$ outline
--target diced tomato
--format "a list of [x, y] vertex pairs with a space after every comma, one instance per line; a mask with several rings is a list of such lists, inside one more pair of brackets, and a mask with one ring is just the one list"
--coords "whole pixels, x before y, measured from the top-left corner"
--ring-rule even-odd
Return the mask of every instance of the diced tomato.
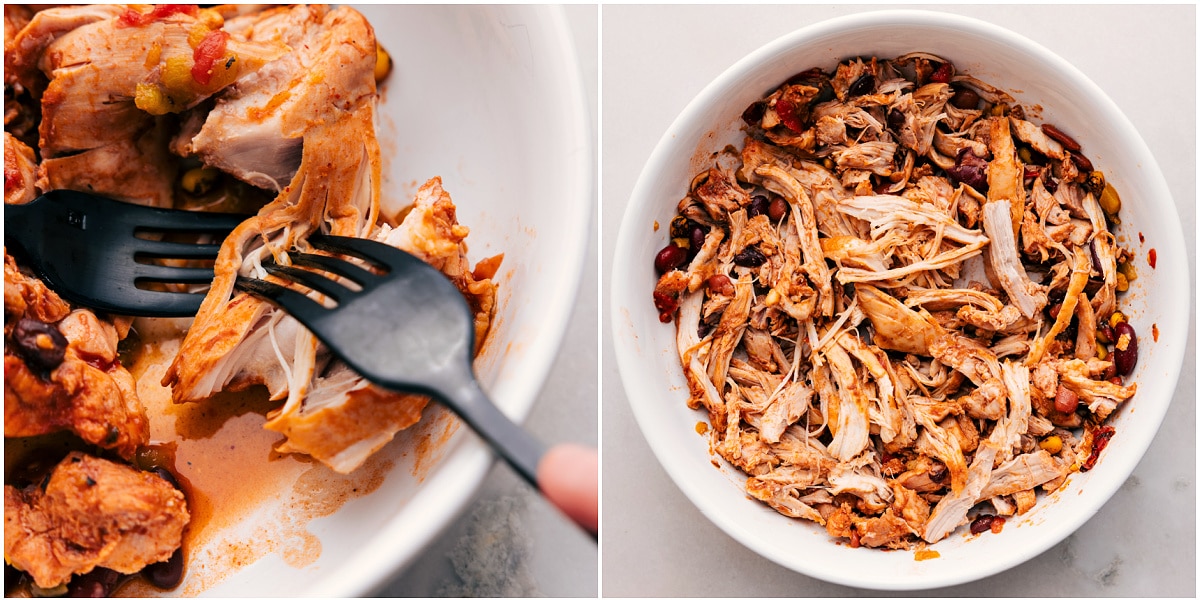
[[202, 86], [207, 86], [212, 79], [214, 64], [223, 58], [225, 53], [227, 41], [230, 35], [224, 31], [219, 30], [211, 32], [205, 36], [195, 49], [193, 54], [194, 64], [191, 71], [193, 79]]
[[122, 13], [118, 19], [118, 24], [124, 26], [143, 26], [157, 20], [165, 18], [174, 14], [186, 14], [195, 17], [198, 13], [198, 5], [157, 4], [150, 12], [143, 13], [131, 8]]
[[930, 78], [932, 82], [941, 83], [949, 83], [954, 71], [952, 63], [946, 62], [940, 65], [933, 73]]
[[1094, 433], [1091, 453], [1079, 470], [1085, 472], [1093, 468], [1102, 451], [1104, 450], [1108, 443], [1115, 433], [1114, 427], [1109, 426], [1101, 426]]

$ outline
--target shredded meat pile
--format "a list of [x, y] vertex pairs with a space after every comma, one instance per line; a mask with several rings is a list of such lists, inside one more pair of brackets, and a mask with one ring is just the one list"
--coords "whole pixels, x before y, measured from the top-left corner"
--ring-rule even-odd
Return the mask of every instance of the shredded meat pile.
[[843, 61], [832, 73], [816, 68], [801, 72], [744, 111], [745, 143], [717, 154], [710, 169], [697, 175], [670, 226], [671, 243], [654, 258], [659, 275], [653, 299], [664, 323], [676, 319], [678, 351], [690, 389], [689, 406], [708, 412], [710, 449], [747, 475], [746, 492], [788, 516], [813, 520], [853, 546], [901, 548], [938, 541], [971, 520], [976, 534], [1036, 505], [1039, 489], [1052, 493], [1075, 471], [1090, 468], [1113, 430], [1103, 422], [1136, 393], [1136, 384], [1124, 382], [1136, 363], [1136, 336], [1117, 304], [1133, 275], [1130, 253], [1117, 246], [1111, 227], [1118, 223], [1119, 196], [1074, 140], [1050, 124], [1035, 125], [1010, 95], [963, 73], [942, 57], [915, 53], [888, 60], [874, 58]]
[[[150, 206], [253, 214], [224, 241], [205, 300], [164, 379], [176, 402], [204, 402], [218, 393], [263, 384], [280, 404], [264, 426], [285, 436], [276, 450], [308, 454], [339, 472], [350, 472], [419, 418], [429, 398], [378, 389], [330, 355], [307, 330], [274, 305], [232, 289], [238, 275], [265, 277], [264, 259], [287, 265], [290, 252], [312, 252], [306, 238], [316, 233], [370, 238], [401, 248], [434, 265], [458, 286], [474, 311], [478, 352], [491, 325], [497, 287], [491, 280], [503, 256], [490, 257], [472, 267], [466, 257], [468, 228], [458, 222], [455, 205], [437, 176], [427, 181], [400, 215], [380, 210], [381, 163], [376, 131], [377, 78], [385, 77], [391, 65], [364, 16], [347, 6], [163, 5], [5, 6], [5, 204], [27, 203], [51, 189], [74, 189]], [[150, 441], [146, 413], [136, 395], [136, 384], [117, 356], [117, 344], [130, 330], [131, 320], [70, 306], [5, 254], [5, 437], [22, 439], [66, 430], [86, 443], [87, 451], [131, 462]], [[43, 588], [55, 588], [75, 575], [103, 571], [131, 573], [174, 556], [189, 518], [182, 494], [169, 482], [119, 462], [80, 454], [69, 457], [41, 484], [5, 485], [5, 557]]]

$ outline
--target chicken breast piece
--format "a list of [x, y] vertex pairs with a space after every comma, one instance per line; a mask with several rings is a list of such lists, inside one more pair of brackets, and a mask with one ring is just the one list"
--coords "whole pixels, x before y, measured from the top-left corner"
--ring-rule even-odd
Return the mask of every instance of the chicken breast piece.
[[5, 485], [4, 553], [7, 562], [30, 575], [39, 587], [51, 588], [67, 582], [75, 573], [86, 573], [99, 566], [127, 574], [139, 571], [149, 564], [167, 560], [181, 544], [183, 530], [190, 520], [183, 493], [157, 475], [74, 451], [53, 470], [44, 485], [20, 489]]
[[[221, 28], [224, 20], [216, 11], [165, 5], [151, 9], [117, 6], [58, 7], [39, 12], [13, 40], [11, 57], [6, 51], [6, 62], [22, 73], [37, 67], [50, 81], [41, 97], [42, 115], [39, 143], [44, 161], [39, 170], [39, 186], [43, 189], [73, 189], [98, 193], [137, 203], [168, 207], [173, 204], [174, 163], [167, 160], [162, 115], [195, 106], [239, 77], [280, 56], [287, 49], [278, 43], [252, 43], [230, 38]], [[197, 61], [203, 60], [199, 46], [213, 35], [222, 43], [212, 46], [219, 56], [207, 56], [214, 66], [202, 73]]]
[[144, 407], [137, 396], [134, 378], [119, 362], [117, 354], [118, 332], [112, 323], [101, 320], [90, 310], [73, 310], [40, 281], [21, 272], [12, 258], [5, 253], [5, 340], [4, 369], [5, 407], [4, 432], [6, 437], [25, 437], [68, 430], [95, 446], [114, 450], [124, 458], [131, 458], [138, 447], [149, 442], [149, 426]]
[[345, 7], [331, 11], [324, 5], [281, 7], [229, 21], [235, 39], [243, 39], [248, 43], [282, 42], [290, 51], [242, 79], [220, 97], [215, 107], [205, 117], [203, 126], [186, 143], [176, 144], [185, 155], [196, 155], [204, 162], [258, 187], [279, 191], [292, 180], [301, 164], [302, 151], [313, 120], [323, 119], [332, 112], [353, 110], [374, 93], [375, 36], [369, 23], [357, 12]]

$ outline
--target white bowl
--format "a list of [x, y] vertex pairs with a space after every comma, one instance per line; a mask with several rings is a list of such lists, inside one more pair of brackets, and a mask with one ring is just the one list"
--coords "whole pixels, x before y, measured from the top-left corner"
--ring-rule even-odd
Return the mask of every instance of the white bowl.
[[[1168, 188], [1153, 157], [1136, 130], [1103, 91], [1067, 62], [1028, 39], [985, 22], [949, 14], [920, 11], [878, 11], [832, 19], [796, 31], [758, 49], [719, 76], [686, 107], [652, 152], [634, 189], [617, 240], [613, 262], [611, 319], [618, 365], [634, 415], [651, 448], [672, 479], [705, 516], [746, 547], [789, 569], [842, 585], [891, 590], [935, 588], [976, 580], [1022, 563], [1064, 539], [1098, 511], [1132, 472], [1160, 426], [1180, 373], [1188, 328], [1190, 287], [1181, 228]], [[841, 59], [857, 55], [891, 57], [917, 50], [951, 59], [957, 68], [1013, 94], [1025, 107], [1041, 106], [1040, 119], [1070, 133], [1123, 197], [1121, 243], [1139, 253], [1139, 277], [1125, 297], [1125, 310], [1139, 335], [1140, 358], [1131, 379], [1139, 385], [1136, 397], [1109, 420], [1117, 432], [1094, 470], [1073, 475], [1067, 488], [1041, 501], [1033, 511], [1009, 520], [1001, 534], [970, 538], [958, 532], [932, 547], [941, 557], [917, 562], [912, 551], [874, 551], [835, 544], [821, 527], [809, 522], [789, 519], [745, 494], [744, 477], [726, 463], [714, 470], [705, 440], [693, 429], [705, 416], [686, 407], [688, 392], [675, 349], [675, 325], [661, 325], [650, 298], [657, 277], [652, 266], [654, 254], [667, 243], [667, 227], [694, 174], [706, 166], [710, 154], [743, 139], [740, 116], [745, 107], [795, 73], [816, 66], [830, 68]], [[1157, 269], [1144, 266], [1148, 249], [1157, 250]], [[1152, 340], [1151, 325], [1157, 325], [1159, 341]]]
[[[458, 208], [458, 219], [471, 229], [467, 241], [472, 262], [502, 252], [495, 325], [476, 364], [482, 386], [506, 414], [519, 422], [529, 413], [562, 342], [582, 272], [594, 192], [594, 158], [581, 77], [566, 19], [560, 8], [539, 6], [370, 6], [358, 6], [395, 62], [379, 109], [378, 132], [384, 156], [384, 200], [405, 203], [426, 179], [439, 175]], [[353, 597], [373, 594], [452, 522], [472, 499], [494, 460], [492, 452], [464, 425], [431, 452], [416, 431], [403, 432], [382, 451], [394, 463], [375, 491], [344, 503], [337, 512], [295, 525], [290, 514], [311, 512], [337, 488], [308, 490], [293, 508], [285, 496], [263, 504], [258, 516], [215, 538], [208, 548], [191, 548], [192, 558], [237, 553], [249, 545], [276, 550], [256, 553], [252, 564], [223, 573], [207, 571], [202, 561], [192, 565], [178, 592], [220, 596], [298, 596]], [[285, 550], [297, 532], [308, 540], [302, 557]], [[424, 420], [434, 420], [443, 408], [430, 404]]]

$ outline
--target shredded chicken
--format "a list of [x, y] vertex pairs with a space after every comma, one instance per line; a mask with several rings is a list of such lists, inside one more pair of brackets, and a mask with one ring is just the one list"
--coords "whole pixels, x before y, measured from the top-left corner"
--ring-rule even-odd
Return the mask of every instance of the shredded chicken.
[[[215, 280], [164, 378], [176, 402], [204, 402], [217, 393], [262, 385], [278, 403], [264, 426], [285, 436], [274, 450], [307, 454], [341, 474], [354, 470], [404, 429], [418, 422], [430, 398], [378, 389], [328, 353], [306, 329], [274, 305], [233, 289], [238, 276], [265, 277], [264, 260], [287, 264], [291, 253], [314, 251], [306, 240], [316, 232], [371, 239], [405, 250], [435, 267], [457, 286], [473, 312], [477, 353], [493, 324], [497, 285], [492, 281], [504, 255], [468, 262], [466, 228], [440, 178], [432, 176], [399, 213], [381, 209], [381, 151], [376, 137], [377, 63], [381, 55], [371, 24], [353, 8], [323, 5], [217, 6], [163, 5], [5, 6], [5, 204], [25, 203], [52, 189], [76, 189], [152, 206], [255, 214], [228, 236], [214, 265]], [[121, 362], [117, 345], [128, 333], [132, 319], [71, 307], [5, 253], [5, 437], [22, 438], [62, 432], [92, 453], [131, 463], [142, 459], [151, 431], [132, 376]], [[62, 464], [42, 485], [6, 487], [5, 558], [45, 588], [53, 588], [99, 566], [131, 574], [178, 551], [189, 515], [182, 494], [166, 481], [133, 467], [81, 454]], [[760, 411], [778, 443], [806, 405], [804, 386], [793, 386]], [[696, 263], [705, 267], [720, 247], [715, 241]], [[709, 275], [697, 272], [692, 283], [696, 290]], [[733, 182], [731, 167], [720, 172]], [[743, 191], [735, 182], [726, 191]]]
[[5, 317], [4, 372], [5, 404], [4, 433], [6, 437], [26, 437], [69, 430], [85, 441], [102, 448], [110, 449], [127, 459], [149, 441], [149, 425], [144, 408], [137, 395], [134, 379], [117, 358], [117, 342], [123, 334], [111, 320], [102, 320], [89, 310], [72, 308], [39, 280], [23, 272], [6, 252], [4, 257]]
[[950, 64], [934, 55], [915, 53], [891, 60], [861, 58], [843, 62], [832, 72], [807, 70], [745, 111], [748, 132], [741, 150], [725, 149], [682, 201], [673, 227], [705, 236], [671, 234], [689, 257], [678, 269], [665, 269], [655, 287], [657, 305], [677, 320], [678, 351], [689, 385], [688, 406], [708, 412], [711, 450], [748, 475], [746, 493], [788, 516], [815, 521], [835, 537], [868, 547], [907, 548], [944, 539], [977, 514], [1024, 515], [1083, 464], [1083, 425], [1103, 422], [1137, 391], [1115, 371], [1110, 320], [1117, 309], [1116, 267], [1124, 255], [1110, 229], [1117, 217], [1100, 209], [1102, 174], [1079, 168], [1078, 146], [1053, 127], [1034, 124], [1010, 95], [964, 73], [937, 80]]
[[166, 480], [152, 473], [74, 451], [53, 469], [42, 485], [33, 485], [23, 489], [5, 484], [4, 552], [6, 561], [31, 575], [40, 588], [53, 588], [67, 582], [74, 573], [85, 573], [102, 566], [126, 574], [138, 572], [147, 565], [168, 560], [182, 542], [183, 529], [191, 519], [182, 493]]

